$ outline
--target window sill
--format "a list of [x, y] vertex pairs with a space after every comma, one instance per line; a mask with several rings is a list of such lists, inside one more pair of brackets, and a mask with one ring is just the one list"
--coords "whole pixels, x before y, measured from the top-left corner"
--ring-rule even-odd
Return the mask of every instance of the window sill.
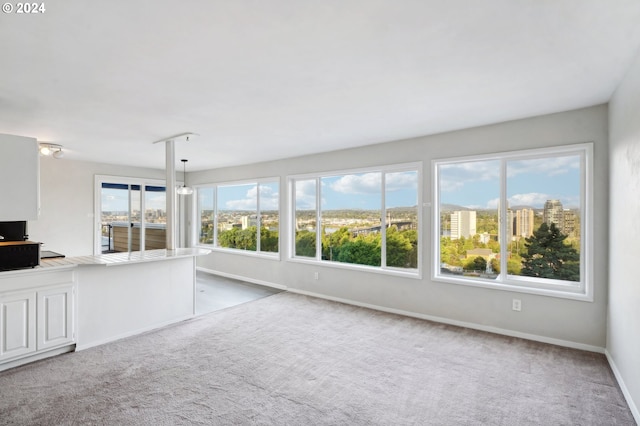
[[202, 244], [196, 244], [196, 247], [210, 250], [213, 252], [223, 253], [237, 255], [268, 259], [271, 260], [280, 260], [280, 254], [271, 252], [258, 252], [245, 250], [235, 249], [216, 247], [212, 245]]
[[593, 296], [576, 286], [575, 289], [570, 290], [534, 287], [525, 285], [524, 281], [522, 285], [512, 283], [496, 282], [492, 282], [488, 280], [475, 280], [437, 275], [432, 277], [432, 281], [474, 287], [478, 287], [497, 290], [546, 296], [588, 302], [594, 302]]
[[414, 279], [422, 279], [422, 273], [418, 270], [404, 270], [393, 268], [387, 268], [375, 267], [364, 265], [327, 261], [319, 261], [311, 258], [307, 259], [299, 257], [293, 257], [286, 260], [290, 262], [299, 263], [323, 267], [353, 270], [354, 271], [365, 272], [377, 274], [391, 275], [393, 276]]

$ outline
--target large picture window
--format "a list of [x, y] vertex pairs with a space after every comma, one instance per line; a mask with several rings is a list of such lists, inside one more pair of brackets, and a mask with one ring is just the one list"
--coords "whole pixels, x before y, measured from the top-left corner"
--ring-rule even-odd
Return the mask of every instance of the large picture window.
[[563, 147], [434, 161], [435, 235], [439, 236], [435, 243], [434, 278], [475, 285], [504, 286], [550, 294], [565, 294], [591, 297], [590, 275], [591, 253], [588, 241], [591, 235], [590, 219], [592, 146], [588, 143]]
[[199, 222], [199, 243], [203, 245], [210, 245], [216, 248], [238, 250], [245, 252], [270, 253], [279, 253], [279, 182], [275, 180], [222, 184], [197, 187], [197, 206]]
[[418, 274], [420, 260], [419, 227], [420, 205], [419, 198], [420, 166], [416, 164], [391, 166], [375, 170], [354, 171], [314, 176], [290, 177], [293, 210], [292, 259], [304, 259], [343, 265], [359, 265]]

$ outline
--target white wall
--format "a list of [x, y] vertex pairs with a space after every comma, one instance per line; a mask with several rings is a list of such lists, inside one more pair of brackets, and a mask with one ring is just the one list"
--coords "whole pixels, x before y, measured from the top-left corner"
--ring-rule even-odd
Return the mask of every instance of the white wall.
[[[198, 259], [198, 265], [203, 268], [256, 281], [284, 285], [289, 288], [420, 315], [445, 318], [451, 321], [471, 323], [484, 328], [506, 330], [516, 334], [523, 334], [576, 343], [578, 347], [604, 348], [606, 324], [608, 237], [608, 148], [607, 105], [409, 140], [245, 166], [189, 173], [189, 185], [276, 176], [281, 177], [281, 241], [288, 241], [289, 231], [285, 225], [287, 199], [285, 179], [287, 175], [418, 161], [424, 161], [423, 202], [431, 201], [431, 159], [594, 141], [595, 163], [595, 290], [593, 303], [436, 282], [431, 280], [431, 217], [429, 209], [425, 208], [423, 219], [423, 254], [424, 276], [422, 280], [287, 261], [284, 252], [281, 261], [256, 258], [235, 254], [216, 252]], [[522, 300], [522, 312], [511, 311], [511, 303], [514, 296]], [[315, 281], [312, 276], [317, 270], [321, 279]]]
[[609, 284], [610, 288], [608, 314], [607, 353], [625, 393], [636, 419], [640, 423], [640, 328], [640, 274], [637, 267], [640, 239], [640, 55], [611, 99], [609, 120], [610, 132], [610, 229]]
[[41, 209], [39, 219], [28, 223], [30, 240], [44, 243], [42, 249], [63, 253], [68, 256], [93, 255], [94, 231], [94, 178], [95, 174], [160, 179], [164, 180], [166, 176], [164, 170], [138, 168], [97, 163], [42, 157], [40, 163], [40, 198]]

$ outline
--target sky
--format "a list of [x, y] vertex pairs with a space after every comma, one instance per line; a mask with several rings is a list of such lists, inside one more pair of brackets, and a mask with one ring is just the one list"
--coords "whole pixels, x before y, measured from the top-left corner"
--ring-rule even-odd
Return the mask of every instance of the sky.
[[[382, 175], [379, 171], [369, 173], [351, 174], [321, 178], [321, 207], [325, 210], [353, 209], [380, 210], [382, 201]], [[409, 207], [418, 205], [417, 195], [418, 175], [416, 171], [385, 173], [386, 201], [386, 208], [397, 207]], [[296, 208], [302, 210], [315, 209], [315, 180], [297, 180], [296, 185]]]
[[[115, 211], [120, 212], [127, 211], [128, 201], [128, 190], [122, 189], [102, 188], [102, 202], [101, 211]], [[166, 210], [166, 197], [164, 192], [145, 192], [146, 196], [145, 205], [145, 209], [157, 209]], [[133, 210], [140, 210], [140, 191], [133, 190], [132, 193], [132, 198]]]
[[[535, 208], [542, 208], [546, 200], [559, 199], [565, 208], [580, 208], [581, 162], [579, 155], [569, 155], [537, 159], [513, 161], [507, 161], [507, 198], [510, 206], [529, 206]], [[500, 164], [498, 160], [459, 163], [439, 166], [440, 188], [440, 203], [458, 205], [473, 209], [498, 208], [500, 193]]]
[[[228, 185], [222, 185], [218, 186], [218, 210], [248, 210], [255, 211], [257, 208], [257, 203], [258, 185], [254, 184]], [[260, 183], [260, 208], [262, 211], [279, 209], [279, 182], [267, 182], [265, 183]], [[204, 210], [213, 210], [213, 188], [199, 188], [198, 193], [200, 206]]]
[[[510, 206], [528, 206], [541, 209], [547, 199], [559, 199], [565, 208], [576, 208], [580, 206], [581, 162], [579, 155], [567, 155], [516, 161], [512, 160], [507, 163], [507, 195]], [[497, 208], [500, 194], [500, 160], [487, 160], [438, 165], [440, 183], [440, 203], [458, 205], [473, 209]], [[324, 177], [320, 178], [322, 210], [352, 209], [380, 210], [382, 172], [370, 172]], [[386, 208], [417, 206], [418, 173], [414, 171], [385, 173], [386, 197]], [[256, 183], [236, 185], [222, 185], [218, 187], [219, 210], [255, 210], [258, 188]], [[302, 210], [315, 209], [315, 179], [296, 180], [296, 208]], [[280, 192], [278, 182], [260, 183], [260, 204], [262, 210], [278, 210]], [[102, 211], [122, 210], [126, 208], [127, 190], [103, 189], [102, 198]], [[147, 192], [146, 208], [165, 209], [165, 193]], [[213, 189], [201, 189], [197, 191], [201, 209], [213, 209]]]

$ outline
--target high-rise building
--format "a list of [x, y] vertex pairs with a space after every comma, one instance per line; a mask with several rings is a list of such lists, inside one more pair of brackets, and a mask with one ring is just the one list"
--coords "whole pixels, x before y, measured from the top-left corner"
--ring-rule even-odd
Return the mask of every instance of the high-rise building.
[[516, 210], [515, 214], [514, 223], [514, 237], [529, 237], [533, 235], [534, 227], [534, 213], [533, 209], [529, 209], [525, 208], [525, 209]]
[[578, 231], [579, 225], [578, 221], [577, 216], [574, 211], [567, 209], [563, 210], [563, 228], [561, 232], [566, 235], [573, 237], [580, 235]]
[[547, 200], [544, 205], [543, 216], [544, 223], [548, 225], [555, 224], [558, 229], [563, 233], [564, 227], [564, 211], [562, 203], [558, 200]]
[[469, 238], [476, 234], [476, 211], [455, 211], [450, 215], [451, 227], [451, 240], [456, 240], [462, 237]]

